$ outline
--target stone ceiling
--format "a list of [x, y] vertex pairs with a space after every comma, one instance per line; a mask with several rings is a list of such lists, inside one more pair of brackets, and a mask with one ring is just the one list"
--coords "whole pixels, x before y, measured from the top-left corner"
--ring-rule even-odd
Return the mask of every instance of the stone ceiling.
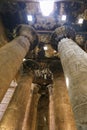
[[[13, 0], [13, 2], [10, 0], [8, 1], [4, 0], [4, 1], [0, 3], [0, 13], [3, 18], [3, 21], [6, 27], [7, 28], [11, 31], [19, 24], [26, 23], [32, 25], [36, 30], [41, 31], [52, 31], [57, 27], [61, 26], [62, 25], [68, 25], [72, 26], [79, 32], [86, 32], [87, 29], [85, 28], [87, 24], [87, 1], [85, 0], [82, 1], [80, 0], [75, 1], [71, 0], [55, 0], [54, 9], [52, 13], [48, 17], [44, 17], [41, 12], [38, 0]], [[77, 24], [77, 21], [80, 16], [83, 17], [84, 17], [84, 24], [81, 26]], [[27, 19], [27, 14], [31, 14], [33, 17], [33, 21], [31, 22], [30, 23]], [[61, 16], [64, 14], [68, 15], [67, 16], [67, 20], [64, 22], [65, 21], [61, 21]]]
[[[0, 16], [2, 19], [2, 20], [7, 32], [8, 37], [11, 41], [14, 37], [14, 33], [15, 27], [16, 27], [20, 24], [28, 24], [33, 26], [38, 33], [39, 35], [40, 43], [36, 49], [28, 55], [29, 57], [27, 58], [32, 58], [33, 53], [37, 53], [35, 54], [37, 55], [39, 49], [39, 53], [42, 54], [41, 46], [44, 46], [45, 44], [50, 47], [49, 48], [47, 52], [46, 50], [45, 53], [43, 57], [50, 59], [50, 63], [52, 62], [51, 66], [51, 70], [53, 67], [55, 63], [55, 72], [56, 70], [56, 66], [57, 68], [59, 67], [60, 69], [60, 63], [58, 58], [57, 62], [55, 62], [55, 57], [58, 56], [57, 52], [51, 48], [50, 43], [50, 38], [51, 34], [56, 28], [61, 26], [62, 25], [68, 25], [72, 27], [76, 30], [77, 34], [80, 34], [84, 36], [85, 37], [87, 37], [87, 0], [55, 0], [54, 9], [52, 13], [47, 17], [44, 17], [41, 12], [39, 4], [39, 0], [0, 0]], [[79, 17], [83, 17], [84, 19], [84, 21], [82, 25], [78, 25], [77, 21]], [[27, 14], [31, 14], [33, 17], [33, 21], [31, 22], [30, 23], [27, 19]], [[65, 14], [67, 15], [67, 19], [64, 23], [64, 21], [61, 21], [61, 17], [64, 13]], [[51, 59], [54, 57], [54, 60]], [[39, 57], [42, 58], [42, 57], [43, 56]], [[48, 63], [49, 61], [49, 60], [47, 61]]]

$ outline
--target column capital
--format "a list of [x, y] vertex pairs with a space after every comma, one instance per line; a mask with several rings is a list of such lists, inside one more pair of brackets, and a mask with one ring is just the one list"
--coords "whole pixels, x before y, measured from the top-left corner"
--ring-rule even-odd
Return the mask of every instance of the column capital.
[[15, 30], [15, 35], [18, 36], [23, 36], [27, 38], [31, 44], [30, 46], [30, 50], [35, 49], [33, 48], [37, 45], [38, 41], [38, 36], [36, 32], [33, 27], [32, 27], [29, 25], [23, 24], [21, 24], [17, 26]]
[[65, 38], [69, 38], [73, 40], [75, 40], [75, 31], [72, 27], [68, 26], [63, 26], [56, 28], [52, 35], [51, 36], [51, 44], [54, 49], [58, 50], [58, 44], [61, 39]]

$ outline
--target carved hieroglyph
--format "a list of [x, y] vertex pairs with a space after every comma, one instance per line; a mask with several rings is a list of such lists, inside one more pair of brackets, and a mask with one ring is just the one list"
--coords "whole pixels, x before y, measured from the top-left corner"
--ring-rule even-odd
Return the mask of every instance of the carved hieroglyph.
[[58, 47], [59, 49], [60, 57], [62, 64], [66, 80], [67, 87], [69, 94], [72, 106], [74, 113], [75, 118], [77, 126], [79, 130], [87, 130], [87, 55], [75, 42], [70, 39], [66, 38], [65, 38], [61, 40]]

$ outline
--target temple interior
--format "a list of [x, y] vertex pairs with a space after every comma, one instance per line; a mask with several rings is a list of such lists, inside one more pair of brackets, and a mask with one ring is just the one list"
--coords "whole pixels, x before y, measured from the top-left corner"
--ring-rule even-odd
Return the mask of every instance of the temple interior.
[[0, 69], [0, 130], [87, 130], [87, 0], [0, 0]]

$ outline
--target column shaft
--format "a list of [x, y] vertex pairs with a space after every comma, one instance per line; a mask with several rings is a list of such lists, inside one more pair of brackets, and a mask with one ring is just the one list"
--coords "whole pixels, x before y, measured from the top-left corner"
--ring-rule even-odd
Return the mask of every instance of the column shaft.
[[14, 93], [14, 94], [10, 103], [6, 111], [4, 116], [3, 117], [0, 123], [0, 130], [4, 129], [7, 130], [20, 130], [22, 129], [22, 125], [24, 118], [26, 107], [30, 96], [30, 92], [32, 80], [32, 76], [26, 75], [24, 76], [22, 76], [19, 82], [15, 92]]
[[2, 21], [2, 18], [0, 16], [0, 48], [6, 44], [7, 44], [8, 38], [7, 40], [6, 31]]
[[55, 130], [55, 119], [54, 110], [54, 106], [53, 93], [53, 88], [49, 87], [49, 130]]
[[87, 128], [87, 98], [86, 100], [87, 96], [87, 55], [75, 42], [70, 39], [66, 38], [67, 39], [62, 39], [59, 44], [59, 51], [62, 64], [65, 75], [67, 87], [70, 97], [71, 103], [72, 103], [72, 107], [73, 109], [76, 122], [76, 124], [78, 128], [78, 130], [86, 130]]
[[58, 77], [57, 74], [54, 78], [54, 87], [53, 85], [54, 91], [53, 90], [54, 94], [54, 104], [55, 120], [56, 126], [55, 130], [76, 130], [76, 128], [73, 114], [72, 109], [70, 104], [67, 90], [65, 84], [64, 77], [61, 73]]
[[48, 130], [49, 128], [49, 99], [48, 94], [44, 94], [42, 95], [41, 93], [41, 95], [38, 102], [37, 116], [37, 129], [35, 130]]
[[22, 127], [22, 130], [36, 130], [36, 126], [37, 112], [37, 107], [39, 96], [39, 94], [38, 94], [36, 89], [38, 89], [34, 86], [36, 85], [33, 85], [31, 91], [30, 98], [29, 98], [26, 110], [25, 116]]
[[29, 125], [28, 118], [31, 118], [29, 116], [31, 109], [32, 99], [33, 97], [34, 85], [32, 85], [31, 90], [30, 97], [29, 97], [26, 109], [25, 115], [22, 126], [22, 130], [29, 130]]
[[12, 81], [16, 74], [23, 60], [23, 58], [26, 54], [29, 48], [30, 44], [28, 40], [28, 39], [23, 36], [18, 36], [20, 37], [16, 38], [11, 42], [7, 44], [3, 47], [0, 50], [0, 69], [1, 67], [0, 72], [0, 101], [1, 101], [4, 95], [8, 88], [11, 81]]
[[[29, 118], [28, 118], [29, 120], [28, 120], [29, 126], [30, 126], [30, 129], [27, 130], [36, 130], [36, 126], [38, 125], [36, 123], [37, 123], [37, 106], [38, 106], [39, 95], [35, 93], [33, 96], [33, 99], [32, 98], [31, 111], [30, 112]], [[31, 124], [30, 124], [30, 119], [32, 122], [31, 122]], [[31, 116], [32, 116], [32, 120], [31, 120]], [[32, 115], [33, 115], [33, 116]]]
[[49, 130], [55, 130], [55, 120], [54, 107], [53, 94], [53, 90], [50, 86], [49, 91]]

